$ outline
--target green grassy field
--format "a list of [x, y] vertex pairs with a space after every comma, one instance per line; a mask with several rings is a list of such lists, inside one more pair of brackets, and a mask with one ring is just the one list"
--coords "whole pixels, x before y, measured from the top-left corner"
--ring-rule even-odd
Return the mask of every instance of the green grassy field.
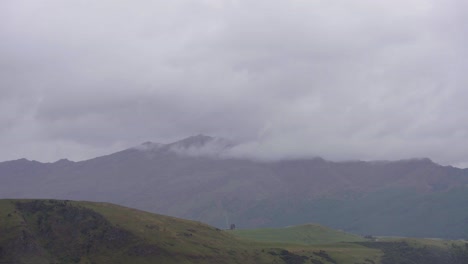
[[324, 244], [344, 242], [357, 242], [366, 241], [363, 237], [340, 231], [316, 224], [307, 224], [303, 225], [281, 228], [266, 228], [260, 229], [232, 230], [231, 233], [239, 237], [264, 242], [275, 242], [292, 243], [312, 245], [317, 244]]

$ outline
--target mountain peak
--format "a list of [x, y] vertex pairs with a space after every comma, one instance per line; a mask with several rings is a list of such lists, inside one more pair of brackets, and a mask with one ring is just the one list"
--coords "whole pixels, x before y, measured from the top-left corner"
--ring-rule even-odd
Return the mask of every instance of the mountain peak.
[[54, 164], [63, 164], [74, 163], [74, 162], [69, 160], [69, 159], [64, 158], [59, 160], [58, 159], [55, 163], [54, 161]]
[[222, 138], [213, 137], [201, 134], [196, 135], [188, 137], [181, 140], [177, 141], [167, 144], [163, 144], [151, 142], [145, 142], [138, 146], [133, 148], [144, 151], [158, 152], [162, 151], [163, 152], [167, 151], [174, 152], [178, 154], [193, 156], [206, 156], [215, 157], [219, 156], [234, 145], [232, 141]]
[[168, 144], [167, 146], [169, 150], [180, 154], [192, 156], [204, 156], [217, 157], [225, 153], [225, 151], [234, 146], [233, 142], [229, 140], [222, 138], [218, 138], [200, 134], [199, 135], [193, 136]]
[[411, 163], [414, 164], [436, 164], [429, 158], [425, 157], [423, 158], [414, 158], [406, 159], [398, 161], [397, 162]]
[[149, 141], [148, 141], [132, 148], [135, 149], [143, 151], [149, 151], [158, 149], [162, 146], [165, 144], [163, 144], [157, 143]]
[[199, 135], [187, 137], [187, 138], [168, 144], [170, 146], [174, 146], [187, 149], [188, 148], [198, 148], [202, 147], [208, 143], [218, 139], [216, 138], [201, 134], [199, 134]]

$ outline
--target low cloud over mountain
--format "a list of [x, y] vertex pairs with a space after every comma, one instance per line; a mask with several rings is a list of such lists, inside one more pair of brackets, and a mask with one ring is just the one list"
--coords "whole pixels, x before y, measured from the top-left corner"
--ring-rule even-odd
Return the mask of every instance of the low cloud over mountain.
[[467, 3], [457, 0], [359, 1], [274, 1], [188, 0], [127, 2], [105, 0], [72, 2], [55, 0], [33, 1], [7, 1], [0, 2], [0, 123], [0, 160], [10, 160], [24, 157], [42, 161], [53, 161], [66, 157], [72, 160], [83, 160], [131, 147], [145, 141], [170, 142], [192, 134], [204, 133], [232, 139], [244, 144], [236, 150], [242, 155], [266, 159], [321, 156], [333, 160], [402, 159], [427, 156], [439, 163], [465, 167], [467, 163], [468, 136], [466, 75], [467, 61]]

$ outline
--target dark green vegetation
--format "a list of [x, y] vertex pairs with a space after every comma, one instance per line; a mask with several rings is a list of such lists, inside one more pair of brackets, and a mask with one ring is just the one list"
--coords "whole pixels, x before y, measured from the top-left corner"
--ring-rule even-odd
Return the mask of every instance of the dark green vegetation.
[[381, 264], [407, 263], [416, 264], [468, 264], [468, 243], [440, 243], [417, 242], [409, 240], [401, 240], [403, 241], [383, 242], [361, 242], [360, 244], [372, 248], [376, 248], [382, 250], [384, 254], [381, 259]]
[[[468, 260], [468, 244], [461, 242], [415, 239], [386, 239], [382, 242], [372, 242], [359, 237], [316, 225], [308, 225], [271, 230], [246, 230], [226, 231], [211, 227], [201, 223], [154, 214], [105, 203], [100, 203], [48, 200], [0, 200], [0, 263], [189, 263], [256, 263], [301, 264], [374, 264], [435, 263], [466, 264]], [[237, 238], [237, 236], [249, 237], [251, 239]]]

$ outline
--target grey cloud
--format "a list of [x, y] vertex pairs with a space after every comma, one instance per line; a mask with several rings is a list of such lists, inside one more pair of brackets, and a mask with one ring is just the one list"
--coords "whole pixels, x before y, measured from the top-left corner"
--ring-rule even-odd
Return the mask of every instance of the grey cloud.
[[428, 156], [438, 162], [463, 166], [468, 163], [466, 158], [468, 123], [465, 116], [466, 78], [463, 71], [466, 67], [466, 19], [460, 12], [465, 4], [461, 1], [395, 1], [383, 3], [372, 1], [227, 1], [105, 1], [64, 2], [51, 0], [38, 2], [25, 0], [0, 2], [0, 57], [0, 128], [1, 160], [24, 157], [49, 161], [60, 158], [85, 159], [135, 145], [148, 140], [165, 143], [190, 135], [202, 133], [246, 142], [237, 149], [239, 155], [266, 158], [321, 156], [332, 159], [393, 159]]

